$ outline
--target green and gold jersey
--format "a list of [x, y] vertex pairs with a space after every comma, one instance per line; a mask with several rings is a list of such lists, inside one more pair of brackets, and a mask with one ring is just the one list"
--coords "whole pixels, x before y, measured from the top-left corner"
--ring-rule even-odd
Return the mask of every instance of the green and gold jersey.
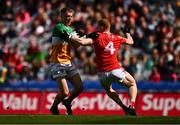
[[73, 33], [73, 29], [72, 28], [61, 23], [58, 23], [55, 27], [53, 31], [52, 38], [52, 45], [50, 55], [50, 62], [54, 62], [58, 63], [69, 64], [71, 63], [71, 57], [70, 53], [71, 47], [68, 42], [69, 41], [66, 41], [62, 39], [61, 39], [59, 34], [65, 31], [69, 34]]

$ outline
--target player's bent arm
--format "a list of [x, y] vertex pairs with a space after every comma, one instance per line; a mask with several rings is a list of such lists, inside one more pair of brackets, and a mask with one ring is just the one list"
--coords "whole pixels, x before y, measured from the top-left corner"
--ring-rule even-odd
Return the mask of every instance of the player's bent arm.
[[77, 44], [84, 46], [88, 45], [92, 45], [93, 44], [93, 40], [90, 38], [83, 38], [75, 37], [71, 37], [70, 40], [75, 43], [79, 43]]
[[126, 41], [125, 43], [129, 45], [135, 44], [134, 43], [133, 39], [130, 34], [131, 33], [126, 33], [127, 36]]

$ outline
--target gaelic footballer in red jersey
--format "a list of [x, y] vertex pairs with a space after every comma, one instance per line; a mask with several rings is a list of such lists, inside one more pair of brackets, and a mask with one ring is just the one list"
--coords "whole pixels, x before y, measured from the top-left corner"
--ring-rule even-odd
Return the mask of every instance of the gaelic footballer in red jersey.
[[99, 36], [98, 38], [94, 40], [94, 49], [96, 54], [97, 62], [97, 66], [99, 71], [102, 72], [110, 71], [116, 69], [120, 68], [121, 67], [117, 59], [118, 51], [121, 44], [121, 43], [125, 43], [126, 41], [125, 39], [117, 35], [110, 33], [102, 32], [98, 32]]
[[[136, 115], [135, 110], [135, 102], [137, 94], [137, 88], [135, 79], [126, 71], [124, 69], [118, 62], [117, 57], [118, 51], [120, 47], [121, 44], [129, 44], [129, 45], [133, 44], [133, 40], [130, 34], [126, 32], [127, 38], [123, 38], [117, 35], [110, 33], [110, 23], [107, 19], [103, 19], [99, 21], [98, 26], [98, 32], [87, 35], [88, 38], [84, 38], [70, 37], [70, 40], [80, 44], [81, 45], [93, 45], [94, 47], [95, 52], [97, 60], [97, 67], [99, 72], [98, 73], [99, 79], [102, 86], [106, 91], [107, 95], [112, 99], [119, 105], [121, 106], [124, 111], [127, 115]], [[118, 95], [118, 94], [112, 87], [112, 82], [117, 82], [128, 87], [129, 91], [129, 95], [130, 103], [129, 107], [125, 106], [122, 102]]]

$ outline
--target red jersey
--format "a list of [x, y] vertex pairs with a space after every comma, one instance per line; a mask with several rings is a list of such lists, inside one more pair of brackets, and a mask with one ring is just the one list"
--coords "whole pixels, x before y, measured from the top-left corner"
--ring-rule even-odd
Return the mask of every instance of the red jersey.
[[100, 72], [104, 72], [113, 70], [121, 67], [121, 66], [118, 61], [117, 58], [118, 51], [120, 47], [121, 43], [125, 43], [126, 41], [126, 40], [118, 35], [110, 33], [99, 33], [98, 32], [99, 36], [98, 38], [94, 40], [94, 47], [96, 55], [97, 65], [97, 67]]

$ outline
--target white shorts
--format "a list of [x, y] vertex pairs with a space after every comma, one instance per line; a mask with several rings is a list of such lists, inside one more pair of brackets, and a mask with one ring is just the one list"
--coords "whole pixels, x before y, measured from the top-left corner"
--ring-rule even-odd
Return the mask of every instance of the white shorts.
[[98, 72], [98, 75], [100, 82], [122, 82], [125, 78], [126, 72], [125, 74], [125, 70], [122, 66], [121, 68], [106, 72]]

